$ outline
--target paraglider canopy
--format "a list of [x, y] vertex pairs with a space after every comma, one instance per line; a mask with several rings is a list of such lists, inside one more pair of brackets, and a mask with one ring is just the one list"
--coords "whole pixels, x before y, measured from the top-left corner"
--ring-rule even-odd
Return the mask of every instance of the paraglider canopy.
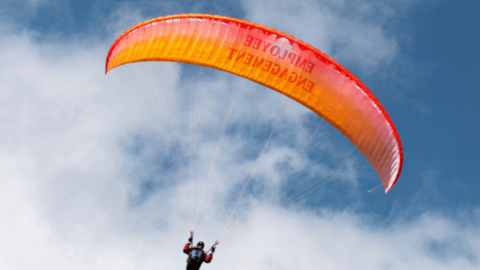
[[279, 31], [250, 22], [221, 16], [198, 14], [184, 14], [162, 17], [146, 21], [136, 25], [119, 36], [110, 49], [106, 61], [105, 73], [118, 66], [129, 63], [144, 61], [170, 61], [187, 63], [211, 67], [238, 75], [268, 87], [302, 104], [323, 118], [336, 128], [358, 148], [373, 166], [380, 177], [386, 192], [390, 190], [399, 178], [402, 169], [403, 159], [402, 145], [395, 127], [392, 121], [380, 103], [363, 83], [337, 62], [318, 50], [302, 41]]

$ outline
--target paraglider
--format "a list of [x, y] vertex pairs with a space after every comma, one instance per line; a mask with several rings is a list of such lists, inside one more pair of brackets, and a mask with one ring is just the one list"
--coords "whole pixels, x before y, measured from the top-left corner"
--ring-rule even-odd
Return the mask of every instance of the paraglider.
[[[188, 243], [186, 243], [183, 249], [183, 252], [188, 255], [187, 260], [187, 265], [186, 269], [189, 270], [198, 270], [203, 262], [207, 263], [211, 262], [213, 258], [213, 254], [215, 251], [215, 244], [209, 251], [205, 252], [203, 250], [205, 245], [202, 241], [198, 242], [196, 248], [193, 244], [193, 237], [192, 233], [188, 240]], [[210, 254], [206, 254], [210, 251], [211, 253]]]
[[[344, 67], [319, 50], [304, 42], [280, 31], [250, 22], [227, 17], [201, 14], [181, 14], [151, 19], [133, 26], [118, 37], [109, 50], [106, 60], [105, 73], [119, 66], [131, 63], [150, 61], [164, 61], [179, 62], [208, 67], [231, 73], [262, 85], [296, 101], [324, 119], [345, 136], [365, 157], [373, 167], [380, 178], [386, 194], [395, 184], [401, 173], [403, 162], [403, 151], [398, 133], [391, 119], [381, 104], [364, 84]], [[198, 269], [202, 262], [210, 263], [213, 254], [206, 255], [203, 242], [193, 248], [191, 237], [184, 247], [184, 252], [189, 254], [187, 270]], [[225, 238], [217, 240], [211, 249], [213, 253], [216, 245]], [[197, 216], [203, 206], [199, 204]]]
[[270, 88], [302, 104], [326, 120], [341, 132], [361, 151], [374, 167], [383, 183], [386, 193], [390, 190], [399, 178], [403, 162], [403, 153], [401, 143], [396, 128], [381, 104], [361, 81], [334, 60], [318, 50], [302, 41], [277, 30], [246, 21], [220, 16], [200, 14], [184, 14], [156, 18], [137, 24], [119, 36], [109, 50], [106, 61], [105, 72], [121, 65], [143, 61], [167, 61], [182, 62], [215, 68], [241, 76]]

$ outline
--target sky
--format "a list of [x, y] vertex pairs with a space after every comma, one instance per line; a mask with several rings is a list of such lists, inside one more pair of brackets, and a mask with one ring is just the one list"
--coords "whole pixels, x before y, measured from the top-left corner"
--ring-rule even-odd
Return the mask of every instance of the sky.
[[[251, 181], [238, 205], [243, 210], [271, 178], [279, 181], [230, 232], [240, 229], [219, 245], [212, 261], [202, 269], [396, 269], [480, 269], [480, 166], [480, 128], [478, 124], [480, 92], [479, 71], [478, 1], [393, 0], [389, 1], [298, 0], [190, 1], [5, 1], [0, 10], [0, 124], [0, 269], [171, 269], [185, 267], [186, 255], [180, 251], [195, 225], [195, 241], [204, 240], [208, 248], [221, 234], [244, 184], [251, 175]], [[357, 76], [382, 103], [398, 130], [404, 151], [404, 167], [397, 184], [386, 196], [378, 188], [379, 181], [359, 152], [340, 134], [306, 109], [266, 88], [221, 72], [177, 63], [155, 63], [127, 65], [104, 74], [105, 59], [110, 46], [121, 33], [137, 23], [156, 17], [184, 13], [201, 13], [223, 15], [255, 22], [287, 33], [308, 43], [329, 55]], [[241, 227], [283, 193], [302, 189], [311, 180], [339, 167], [334, 184], [321, 186]], [[303, 155], [296, 155], [318, 126], [320, 130]], [[179, 172], [173, 164], [178, 157], [186, 197], [182, 197]], [[280, 177], [275, 177], [284, 164], [290, 164]], [[279, 124], [269, 141], [270, 132], [279, 117]], [[267, 141], [267, 146], [257, 164], [257, 159]]]

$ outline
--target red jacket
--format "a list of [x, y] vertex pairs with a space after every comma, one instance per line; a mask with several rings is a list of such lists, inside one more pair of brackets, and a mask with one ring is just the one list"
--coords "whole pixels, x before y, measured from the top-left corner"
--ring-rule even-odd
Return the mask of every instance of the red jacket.
[[[186, 243], [183, 249], [183, 251], [184, 253], [190, 255], [190, 252], [196, 247], [190, 247], [190, 243]], [[212, 261], [213, 255], [211, 254], [205, 256], [205, 252], [203, 252], [204, 262], [209, 263]]]

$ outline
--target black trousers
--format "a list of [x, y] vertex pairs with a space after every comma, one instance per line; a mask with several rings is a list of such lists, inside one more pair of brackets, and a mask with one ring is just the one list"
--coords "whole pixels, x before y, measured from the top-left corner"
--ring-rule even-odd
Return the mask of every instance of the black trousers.
[[189, 263], [191, 264], [187, 264], [186, 269], [187, 270], [199, 270], [201, 265], [193, 264], [195, 263]]

